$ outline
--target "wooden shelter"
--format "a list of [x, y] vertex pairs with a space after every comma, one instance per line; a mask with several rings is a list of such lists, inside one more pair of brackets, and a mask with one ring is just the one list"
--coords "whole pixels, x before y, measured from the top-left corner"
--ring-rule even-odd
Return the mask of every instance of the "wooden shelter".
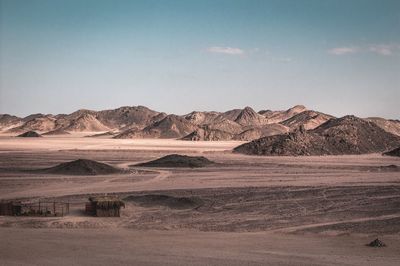
[[88, 204], [87, 202], [85, 210], [88, 214], [99, 217], [120, 217], [120, 211], [121, 207], [125, 207], [125, 203], [117, 197], [115, 196], [97, 196], [95, 197], [91, 197], [90, 196]]

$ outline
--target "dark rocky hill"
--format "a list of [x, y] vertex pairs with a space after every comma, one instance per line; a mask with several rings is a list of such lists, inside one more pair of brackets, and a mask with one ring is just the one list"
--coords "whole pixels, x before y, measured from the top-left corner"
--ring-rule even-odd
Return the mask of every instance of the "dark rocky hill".
[[239, 146], [234, 149], [235, 152], [247, 154], [262, 155], [332, 155], [355, 154], [373, 153], [385, 151], [400, 145], [400, 137], [387, 132], [382, 129], [375, 124], [353, 116], [346, 116], [344, 117], [330, 120], [313, 130], [306, 131], [303, 126], [291, 133], [262, 138], [253, 141]]
[[204, 167], [215, 163], [202, 156], [191, 156], [175, 154], [171, 154], [149, 162], [138, 164], [135, 166], [152, 167], [186, 167], [193, 168]]
[[107, 164], [101, 163], [96, 161], [84, 159], [79, 159], [74, 161], [62, 163], [56, 166], [49, 168], [40, 170], [40, 172], [43, 172], [51, 174], [70, 175], [103, 175], [117, 173], [121, 172], [121, 170], [113, 167]]
[[400, 145], [399, 147], [384, 153], [383, 154], [383, 155], [392, 156], [400, 157]]
[[42, 137], [41, 135], [34, 131], [28, 131], [26, 132], [21, 134], [16, 137], [30, 137], [28, 138], [35, 137]]

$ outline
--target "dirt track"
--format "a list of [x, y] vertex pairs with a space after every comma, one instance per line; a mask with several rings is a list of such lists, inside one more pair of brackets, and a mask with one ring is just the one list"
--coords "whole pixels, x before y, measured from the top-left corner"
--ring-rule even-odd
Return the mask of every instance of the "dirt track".
[[[55, 198], [71, 201], [71, 212], [69, 216], [56, 218], [0, 217], [0, 230], [2, 234], [1, 257], [6, 259], [7, 264], [46, 264], [41, 255], [48, 249], [58, 253], [59, 264], [68, 264], [66, 258], [72, 255], [78, 264], [98, 264], [97, 260], [86, 256], [72, 247], [87, 247], [88, 252], [104, 253], [102, 263], [116, 261], [125, 264], [135, 261], [146, 262], [150, 265], [167, 263], [185, 265], [189, 263], [201, 265], [207, 264], [224, 265], [262, 264], [281, 265], [362, 265], [376, 263], [383, 265], [399, 265], [400, 258], [400, 171], [387, 165], [400, 165], [400, 159], [378, 155], [311, 157], [257, 157], [238, 155], [225, 152], [219, 146], [212, 148], [213, 143], [200, 143], [195, 147], [169, 141], [150, 145], [148, 149], [133, 148], [117, 150], [107, 148], [98, 150], [80, 150], [82, 140], [77, 140], [64, 144], [64, 140], [52, 136], [49, 150], [32, 148], [31, 143], [19, 143], [17, 150], [9, 150], [14, 140], [0, 148], [0, 199], [20, 198], [24, 199]], [[85, 216], [82, 211], [87, 195], [92, 193], [117, 193], [121, 196], [154, 194], [178, 197], [195, 197], [201, 199], [202, 205], [191, 209], [173, 209], [159, 205], [141, 206], [129, 201], [120, 218], [98, 218]], [[94, 159], [121, 168], [130, 168], [126, 174], [102, 176], [70, 176], [35, 174], [26, 170], [43, 168], [78, 158]], [[176, 151], [177, 146], [180, 153], [189, 154], [201, 153], [219, 165], [198, 169], [166, 169], [129, 167], [129, 165], [154, 159]], [[363, 245], [378, 236], [388, 243], [388, 248], [377, 250], [368, 248]], [[12, 250], [23, 248], [30, 244], [32, 251], [23, 256], [17, 256]], [[171, 245], [164, 245], [168, 240], [176, 244], [170, 253]], [[95, 148], [101, 148], [102, 140], [98, 140]], [[27, 237], [34, 238], [35, 242], [25, 242]], [[9, 138], [2, 138], [0, 143], [6, 143]], [[154, 147], [161, 144], [161, 150]]]

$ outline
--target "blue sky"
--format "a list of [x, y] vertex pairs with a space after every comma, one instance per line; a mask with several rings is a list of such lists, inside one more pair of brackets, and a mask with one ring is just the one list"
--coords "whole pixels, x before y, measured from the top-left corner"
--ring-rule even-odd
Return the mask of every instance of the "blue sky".
[[195, 110], [213, 110], [220, 111], [247, 106], [257, 109], [285, 109], [296, 104], [303, 104], [310, 108], [336, 115], [380, 116], [400, 119], [400, 1], [378, 0], [334, 0], [224, 1], [188, 0], [176, 1], [26, 0], [0, 0], [0, 113], [23, 115], [39, 112], [46, 113], [68, 113], [80, 108], [100, 110], [127, 105], [145, 105], [156, 110], [180, 114]]

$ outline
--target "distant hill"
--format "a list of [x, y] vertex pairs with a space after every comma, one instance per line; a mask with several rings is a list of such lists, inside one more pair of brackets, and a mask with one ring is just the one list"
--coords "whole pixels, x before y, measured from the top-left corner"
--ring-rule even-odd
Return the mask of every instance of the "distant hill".
[[[313, 110], [308, 110], [304, 105], [297, 105], [289, 109], [280, 111], [264, 110], [257, 112], [249, 106], [230, 110], [225, 112], [205, 111], [194, 111], [184, 115], [169, 114], [152, 110], [144, 106], [125, 106], [114, 109], [97, 111], [85, 109], [81, 109], [69, 114], [60, 114], [54, 115], [37, 113], [22, 118], [6, 114], [0, 114], [0, 132], [16, 135], [28, 131], [36, 131], [41, 134], [49, 135], [66, 134], [76, 132], [95, 132], [91, 135], [99, 135], [104, 138], [120, 138], [124, 139], [135, 138], [169, 138], [187, 140], [201, 140], [208, 141], [229, 140], [248, 141], [289, 132], [301, 127], [307, 130], [313, 130], [335, 117]], [[400, 121], [372, 117], [363, 120], [373, 123], [387, 132], [400, 136]], [[105, 132], [114, 132], [111, 134], [102, 134]]]
[[267, 119], [263, 116], [257, 113], [250, 107], [245, 107], [238, 115], [234, 121], [239, 124], [243, 126], [260, 126], [268, 123]]
[[115, 138], [181, 138], [189, 134], [195, 130], [198, 127], [189, 121], [182, 117], [174, 115], [169, 115], [159, 121], [157, 121], [141, 130], [128, 130], [116, 136]]
[[274, 123], [275, 124], [268, 124], [261, 127], [255, 127], [245, 130], [244, 131], [240, 133], [235, 135], [234, 140], [249, 141], [264, 137], [282, 134], [288, 132], [289, 128], [283, 125]]
[[235, 152], [257, 155], [287, 155], [291, 156], [296, 155], [328, 155], [359, 154], [381, 152], [391, 149], [400, 145], [400, 137], [387, 132], [382, 129], [375, 124], [353, 116], [346, 116], [341, 118], [331, 119], [313, 130], [308, 131], [302, 126], [293, 132], [284, 134], [261, 138], [239, 146], [234, 149]]
[[106, 110], [97, 112], [97, 119], [103, 124], [110, 128], [120, 128], [130, 126], [141, 127], [143, 128], [150, 124], [150, 123], [155, 121], [154, 118], [156, 116], [160, 113], [143, 106], [134, 106], [132, 107], [126, 106], [115, 109], [111, 110]]
[[292, 117], [297, 114], [301, 113], [307, 110], [306, 106], [301, 105], [297, 105], [284, 111], [275, 111], [267, 110], [265, 111], [261, 111], [258, 113], [262, 115], [267, 119], [268, 123], [279, 123], [284, 121]]
[[232, 139], [234, 135], [230, 133], [216, 129], [211, 129], [207, 127], [203, 128], [199, 128], [182, 138], [182, 140], [201, 141], [217, 141], [230, 140]]
[[10, 129], [10, 128], [19, 126], [23, 123], [23, 119], [16, 116], [14, 116], [7, 114], [0, 114], [0, 131], [2, 131]]
[[12, 132], [16, 132], [35, 131], [44, 132], [51, 131], [55, 129], [56, 121], [56, 119], [50, 115], [45, 115], [47, 116], [36, 116], [32, 119], [27, 121], [21, 125], [10, 129], [9, 131]]
[[109, 131], [110, 129], [99, 121], [94, 115], [90, 114], [83, 114], [78, 117], [70, 121], [69, 125], [65, 127], [63, 127], [63, 130], [67, 131], [80, 132], [92, 132], [105, 131]]

